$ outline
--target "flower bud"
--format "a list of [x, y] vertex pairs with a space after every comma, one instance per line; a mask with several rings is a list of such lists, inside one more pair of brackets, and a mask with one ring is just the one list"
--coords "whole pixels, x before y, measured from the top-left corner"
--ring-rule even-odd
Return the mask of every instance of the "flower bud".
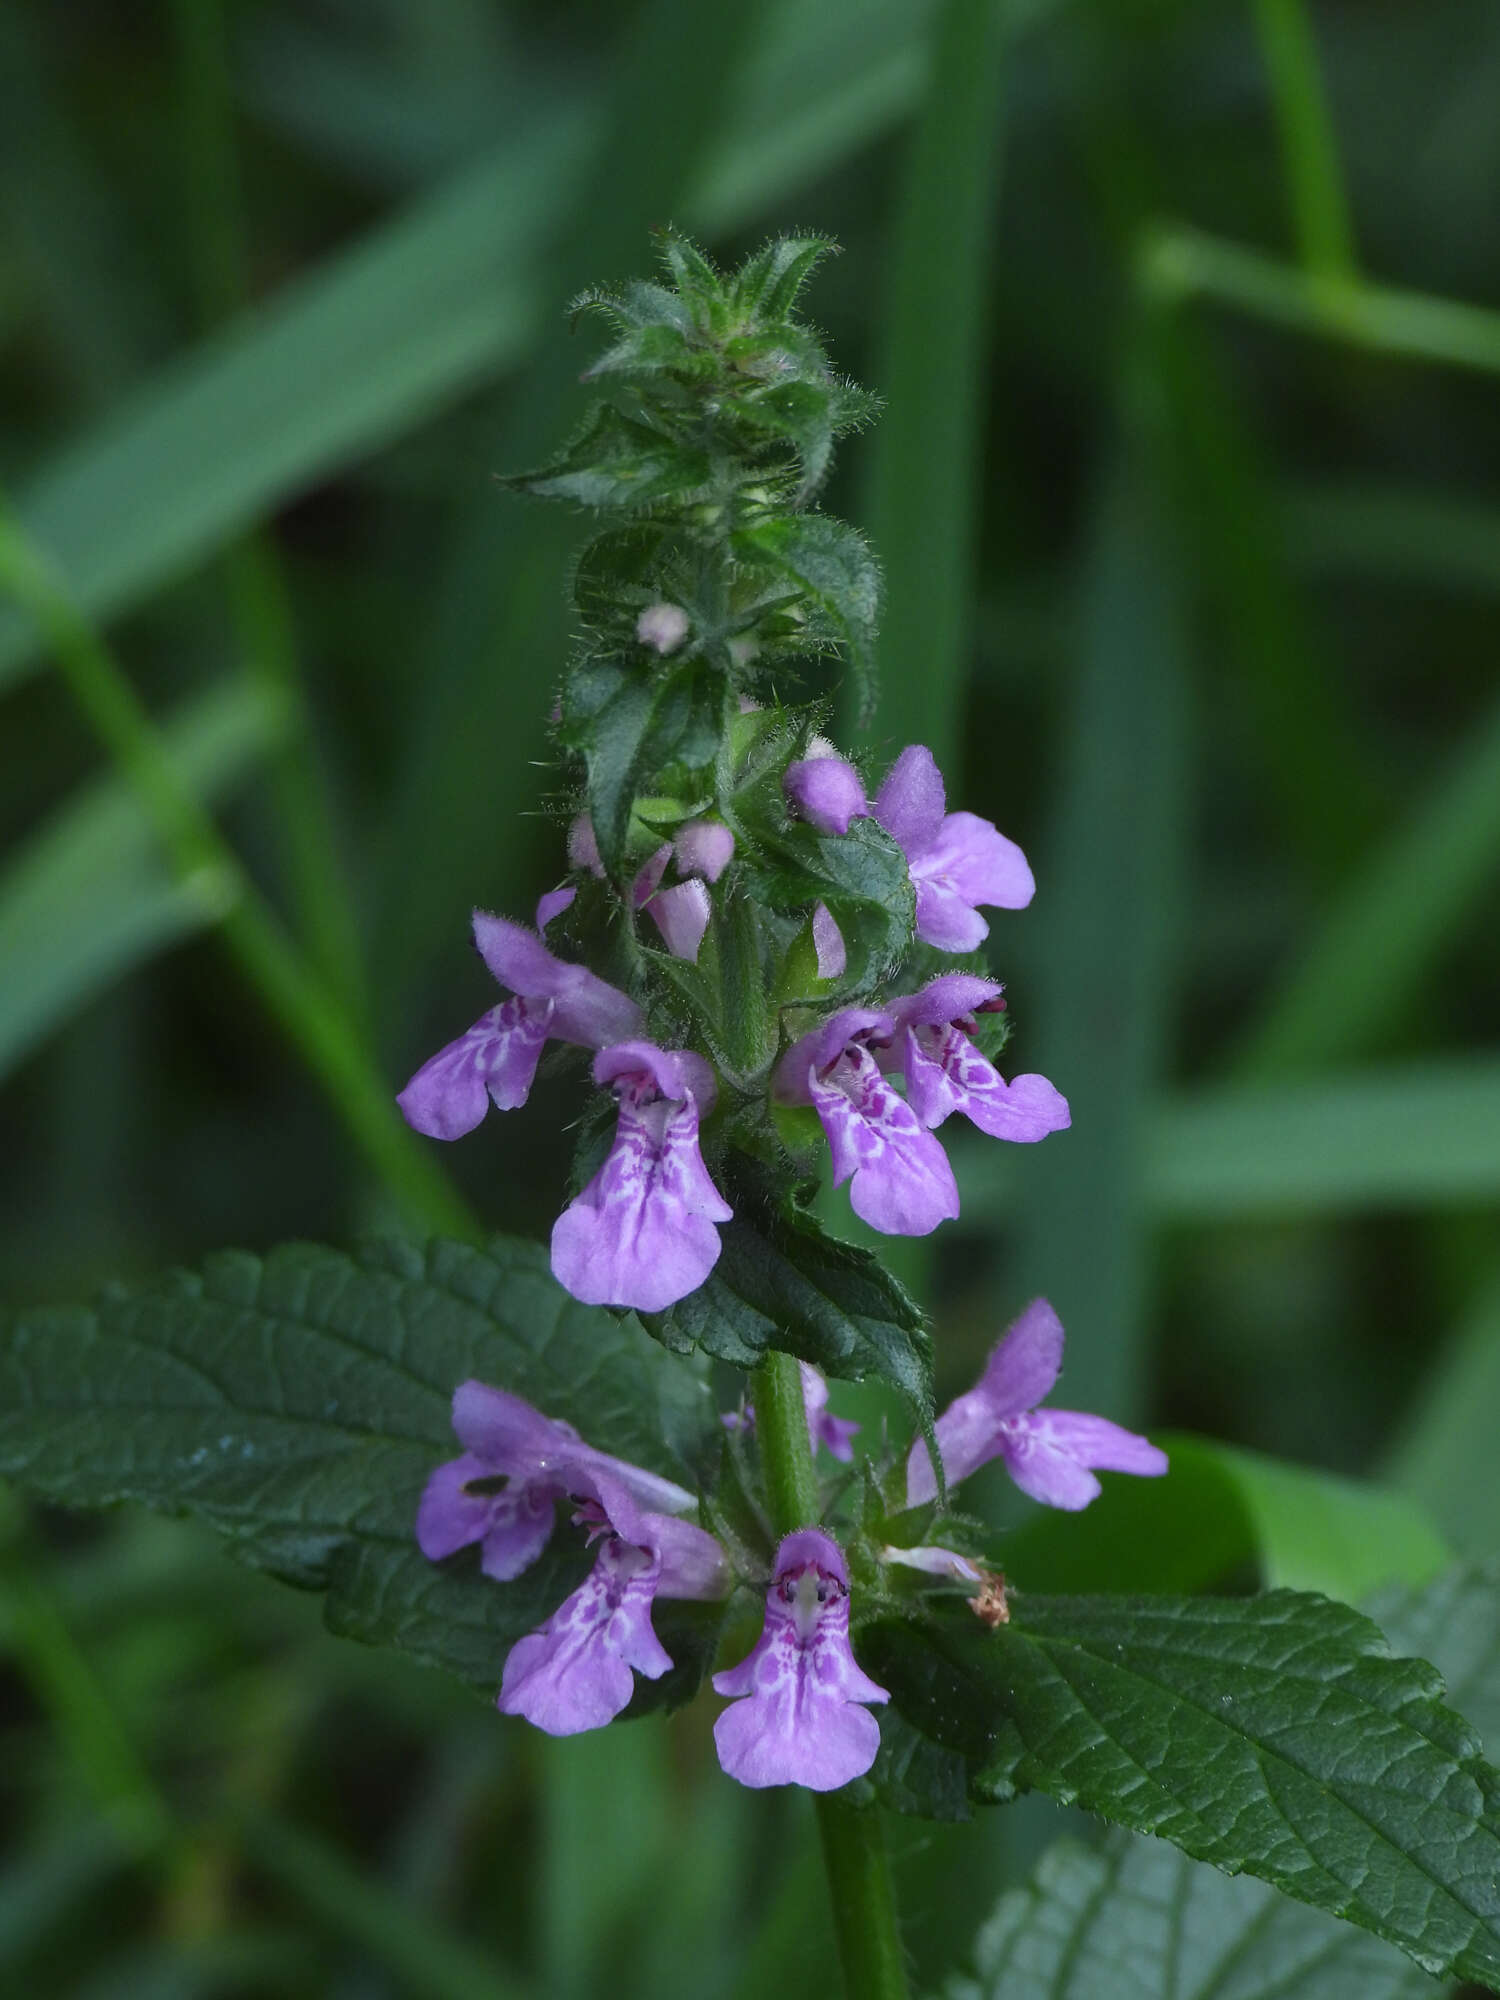
[[693, 820], [685, 823], [678, 831], [673, 845], [678, 871], [685, 876], [699, 876], [710, 883], [716, 882], [732, 858], [735, 848], [734, 836], [728, 827], [717, 820]]
[[808, 758], [789, 765], [783, 780], [783, 789], [790, 808], [824, 834], [847, 835], [852, 819], [868, 812], [862, 781], [854, 767], [839, 755]]
[[649, 606], [638, 615], [636, 633], [639, 642], [663, 656], [676, 650], [687, 637], [690, 625], [687, 612], [680, 606], [667, 602], [659, 602]]

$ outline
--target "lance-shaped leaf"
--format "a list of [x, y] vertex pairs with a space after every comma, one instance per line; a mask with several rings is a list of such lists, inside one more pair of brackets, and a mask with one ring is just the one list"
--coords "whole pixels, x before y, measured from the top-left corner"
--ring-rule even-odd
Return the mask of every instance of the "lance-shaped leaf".
[[[438, 1567], [424, 1561], [412, 1538], [417, 1501], [433, 1466], [458, 1452], [448, 1418], [452, 1389], [470, 1376], [507, 1389], [577, 1427], [592, 1444], [691, 1486], [717, 1451], [718, 1423], [704, 1383], [646, 1339], [634, 1322], [573, 1301], [554, 1281], [539, 1246], [498, 1238], [485, 1251], [453, 1243], [373, 1246], [356, 1258], [310, 1244], [282, 1246], [263, 1259], [232, 1251], [139, 1287], [112, 1287], [93, 1308], [47, 1308], [0, 1318], [0, 1472], [57, 1504], [88, 1507], [128, 1500], [209, 1520], [239, 1558], [299, 1586], [327, 1591], [327, 1621], [336, 1632], [406, 1650], [493, 1692], [508, 1645], [553, 1611], [589, 1566], [580, 1543], [565, 1534], [514, 1584], [487, 1583], [466, 1554]], [[702, 1668], [706, 1641], [691, 1645], [688, 1677]]]
[[962, 1610], [920, 1626], [881, 1619], [859, 1635], [859, 1659], [921, 1732], [968, 1758], [974, 1794], [998, 1799], [1032, 1787], [1138, 1832], [1160, 1835], [1194, 1858], [1249, 1876], [1395, 1943], [1427, 1971], [1492, 1981], [1500, 1976], [1500, 1776], [1483, 1761], [1474, 1732], [1442, 1702], [1442, 1682], [1426, 1661], [1392, 1658], [1377, 1627], [1352, 1609], [1307, 1594], [1280, 1591], [1249, 1599], [1019, 1598], [1011, 1624], [991, 1633]]
[[[954, 1977], [944, 1989], [945, 2000], [1091, 2000], [1105, 1992], [1122, 2000], [1421, 2000], [1444, 1990], [1392, 1947], [1245, 1876], [1230, 1877], [1153, 1840], [1115, 1831], [1096, 1852], [1066, 1840], [1047, 1851], [1028, 1885], [1005, 1893], [975, 1943], [973, 1976]], [[1394, 1648], [1431, 1656], [1450, 1692], [1491, 1745], [1500, 1740], [1500, 1571], [1460, 1568], [1421, 1589], [1387, 1596], [1375, 1607], [1378, 1620]]]
[[506, 477], [501, 484], [540, 497], [567, 500], [583, 506], [614, 509], [659, 508], [666, 502], [682, 505], [701, 496], [713, 479], [708, 454], [645, 424], [632, 420], [608, 404], [600, 404], [554, 461], [532, 472]]

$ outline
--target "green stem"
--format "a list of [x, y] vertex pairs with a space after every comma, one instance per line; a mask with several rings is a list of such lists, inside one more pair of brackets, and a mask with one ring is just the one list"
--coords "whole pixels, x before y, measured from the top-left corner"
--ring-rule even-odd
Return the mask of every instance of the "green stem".
[[[891, 1873], [878, 1808], [854, 1809], [838, 1794], [824, 1794], [817, 1799], [818, 1822], [846, 1988], [851, 2000], [906, 2000], [908, 1989]], [[757, 1429], [774, 1527], [782, 1535], [819, 1522], [819, 1496], [797, 1361], [791, 1355], [771, 1351], [757, 1371], [753, 1386]]]
[[1197, 297], [1208, 298], [1297, 332], [1330, 338], [1385, 355], [1495, 373], [1500, 371], [1500, 311], [1400, 288], [1316, 276], [1258, 252], [1186, 227], [1170, 226], [1143, 235], [1138, 274], [1147, 298], [1174, 303]]
[[1352, 279], [1357, 269], [1353, 233], [1330, 112], [1322, 84], [1315, 39], [1303, 0], [1256, 0], [1258, 30], [1271, 86], [1301, 260], [1308, 273], [1325, 278]]
[[178, 775], [153, 722], [107, 647], [76, 607], [41, 552], [23, 535], [0, 503], [0, 579], [43, 630], [81, 710], [133, 789], [161, 839], [174, 874], [215, 913], [228, 948], [321, 1081], [363, 1153], [415, 1222], [433, 1231], [474, 1237], [478, 1224], [444, 1174], [404, 1126], [388, 1089], [361, 1051], [358, 1035], [334, 996], [307, 966], [205, 809]]

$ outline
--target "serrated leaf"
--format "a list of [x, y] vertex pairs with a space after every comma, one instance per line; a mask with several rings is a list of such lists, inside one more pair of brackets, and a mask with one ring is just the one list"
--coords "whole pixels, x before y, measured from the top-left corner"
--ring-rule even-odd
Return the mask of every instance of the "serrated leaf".
[[512, 1585], [486, 1584], [465, 1555], [438, 1567], [423, 1560], [412, 1537], [417, 1500], [432, 1468], [456, 1450], [448, 1414], [453, 1387], [471, 1376], [506, 1388], [575, 1425], [595, 1445], [692, 1486], [718, 1449], [719, 1427], [705, 1385], [645, 1338], [634, 1322], [572, 1301], [553, 1280], [540, 1246], [498, 1238], [483, 1251], [455, 1243], [373, 1246], [355, 1257], [312, 1245], [281, 1246], [263, 1259], [233, 1250], [141, 1286], [111, 1288], [94, 1307], [25, 1310], [0, 1319], [0, 1472], [62, 1506], [97, 1506], [125, 1500], [209, 1520], [241, 1560], [327, 1595], [326, 1618], [334, 1632], [398, 1647], [492, 1691], [507, 1647], [551, 1612], [589, 1566], [581, 1547], [560, 1533], [543, 1559]]
[[975, 1793], [997, 1798], [1034, 1788], [1138, 1832], [1155, 1834], [1233, 1874], [1242, 1872], [1387, 1939], [1428, 1970], [1492, 1981], [1500, 1972], [1500, 1777], [1483, 1762], [1472, 1730], [1442, 1703], [1439, 1677], [1424, 1661], [1393, 1659], [1375, 1625], [1345, 1605], [1282, 1590], [1256, 1599], [1017, 1598], [1010, 1624], [990, 1633], [963, 1612], [917, 1626], [879, 1619], [860, 1634], [859, 1658], [924, 1735], [968, 1757]]
[[971, 1817], [967, 1785], [967, 1763], [962, 1754], [942, 1747], [913, 1727], [892, 1703], [877, 1710], [880, 1729], [880, 1749], [866, 1781], [880, 1804], [901, 1814], [945, 1822], [963, 1822]]
[[858, 688], [864, 713], [873, 706], [875, 683], [875, 640], [881, 593], [879, 570], [862, 536], [847, 524], [820, 514], [799, 514], [741, 531], [735, 538], [736, 551], [747, 564], [766, 568], [775, 576], [795, 584], [804, 596], [809, 615], [809, 636], [829, 639], [843, 648]]
[[954, 1978], [944, 1987], [944, 2000], [1144, 2000], [1420, 2000], [1445, 1989], [1381, 1940], [1316, 1913], [1247, 1877], [1229, 1877], [1189, 1859], [1164, 1843], [1114, 1834], [1098, 1852], [1065, 1840], [1046, 1851], [1030, 1884], [1003, 1897], [975, 1943], [976, 1976]]
[[825, 258], [838, 254], [838, 246], [828, 238], [812, 236], [790, 236], [772, 240], [746, 260], [731, 280], [734, 300], [742, 313], [776, 321], [787, 316], [814, 270]]
[[858, 817], [844, 836], [822, 834], [806, 823], [759, 819], [755, 835], [763, 860], [746, 864], [745, 879], [759, 898], [772, 908], [794, 911], [825, 903], [838, 924], [846, 946], [847, 966], [838, 984], [843, 994], [855, 994], [878, 982], [904, 954], [912, 938], [915, 921], [915, 899], [906, 857], [898, 845], [873, 818]]
[[[1247, 1876], [1230, 1877], [1152, 1841], [1115, 1831], [1095, 1853], [1063, 1841], [1046, 1853], [1028, 1885], [1004, 1895], [975, 1945], [975, 1977], [954, 1978], [945, 1989], [946, 2000], [1092, 2000], [1103, 1992], [1118, 2000], [1415, 2000], [1441, 1991], [1433, 1980], [1380, 1940], [1287, 1898]], [[1500, 1738], [1500, 1573], [1458, 1568], [1424, 1589], [1390, 1595], [1374, 1613], [1395, 1648], [1433, 1658], [1456, 1699], [1490, 1742]]]
[[562, 499], [595, 508], [646, 509], [668, 501], [684, 504], [699, 495], [711, 480], [712, 469], [706, 453], [643, 424], [632, 421], [609, 404], [598, 405], [584, 425], [553, 462], [530, 473], [510, 476], [500, 483], [539, 497]]
[[[582, 749], [588, 765], [592, 823], [605, 870], [618, 879], [625, 866], [625, 844], [635, 796], [672, 761], [701, 765], [715, 753], [722, 707], [722, 680], [703, 660], [695, 658], [664, 674], [636, 672], [591, 662], [570, 676], [564, 704], [564, 726], [570, 739]], [[596, 707], [584, 708], [603, 688], [613, 688]]]
[[874, 1374], [897, 1388], [926, 1425], [932, 1418], [932, 1346], [919, 1307], [871, 1253], [827, 1237], [809, 1217], [774, 1213], [767, 1204], [744, 1198], [735, 1187], [736, 1217], [720, 1229], [721, 1255], [705, 1284], [665, 1314], [648, 1317], [645, 1323], [671, 1346], [694, 1347], [744, 1368], [755, 1367], [771, 1349], [788, 1351], [838, 1377], [857, 1381]]

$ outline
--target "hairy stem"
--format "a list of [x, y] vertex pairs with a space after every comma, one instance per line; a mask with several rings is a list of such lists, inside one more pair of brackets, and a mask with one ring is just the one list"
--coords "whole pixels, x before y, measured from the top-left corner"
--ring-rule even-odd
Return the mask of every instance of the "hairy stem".
[[[848, 2000], [906, 2000], [908, 1989], [891, 1874], [879, 1810], [853, 1808], [838, 1794], [824, 1794], [817, 1799], [818, 1822]], [[787, 1353], [771, 1352], [757, 1371], [753, 1386], [757, 1428], [774, 1524], [780, 1535], [818, 1522], [818, 1490], [797, 1362]]]

